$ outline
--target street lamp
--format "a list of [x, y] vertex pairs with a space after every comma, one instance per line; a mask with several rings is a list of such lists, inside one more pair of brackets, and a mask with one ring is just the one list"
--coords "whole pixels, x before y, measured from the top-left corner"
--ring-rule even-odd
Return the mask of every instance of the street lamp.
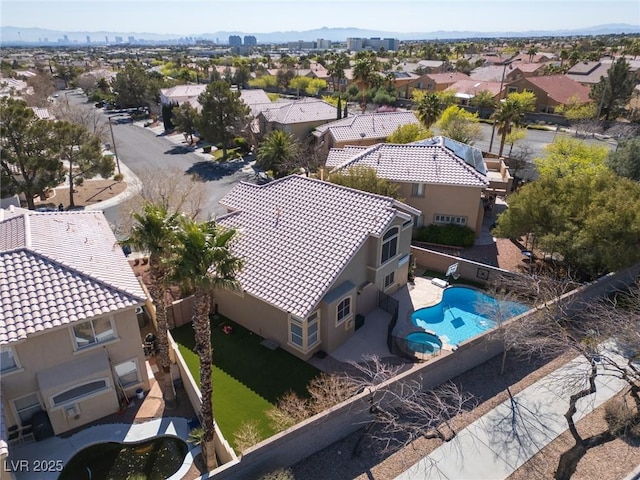
[[112, 117], [108, 117], [109, 126], [111, 135], [112, 143], [116, 160], [117, 170], [118, 170], [118, 174], [121, 175], [121, 171], [119, 161], [119, 159], [116, 146], [115, 139], [113, 132], [112, 124], [111, 119], [112, 121]]
[[[503, 70], [500, 84], [498, 102], [498, 109], [501, 102], [502, 96], [502, 92], [507, 66], [509, 66], [513, 63], [521, 60], [521, 58], [517, 58], [506, 62], [505, 61]], [[495, 116], [494, 116], [491, 136], [489, 148], [489, 153], [491, 153], [495, 134], [496, 124]]]

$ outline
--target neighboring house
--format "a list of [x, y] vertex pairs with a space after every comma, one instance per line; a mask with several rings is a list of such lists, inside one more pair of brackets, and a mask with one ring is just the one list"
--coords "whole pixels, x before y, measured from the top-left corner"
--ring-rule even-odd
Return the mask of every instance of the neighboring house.
[[[11, 207], [0, 211], [0, 337], [2, 409], [2, 420], [5, 426], [27, 427], [32, 424], [51, 425], [53, 434], [60, 434], [120, 410], [138, 389], [148, 390], [149, 382], [136, 311], [137, 307], [145, 303], [146, 295], [128, 263], [102, 212], [63, 212], [41, 213]], [[34, 429], [35, 440], [40, 439]]]
[[47, 108], [37, 107], [30, 107], [33, 111], [37, 118], [41, 119], [42, 120], [55, 120], [55, 116], [51, 114], [49, 110]]
[[377, 307], [379, 290], [390, 294], [407, 283], [413, 216], [420, 212], [393, 199], [300, 176], [292, 175], [260, 186], [247, 183], [240, 183], [219, 202], [231, 213], [217, 219], [220, 226], [237, 229], [238, 236], [231, 246], [233, 253], [244, 258], [244, 266], [239, 276], [240, 292], [216, 291], [215, 298], [217, 311], [304, 360], [321, 350], [330, 354], [354, 334], [356, 326], [356, 314], [365, 315]]
[[456, 98], [458, 98], [460, 104], [464, 105], [468, 105], [471, 101], [479, 92], [486, 91], [490, 93], [497, 104], [497, 102], [501, 96], [500, 86], [500, 82], [494, 82], [480, 81], [472, 79], [465, 79], [456, 82], [446, 89], [445, 92], [454, 92]]
[[500, 83], [504, 76], [504, 83], [516, 80], [524, 76], [521, 71], [517, 70], [516, 65], [518, 64], [510, 64], [505, 67], [504, 65], [492, 65], [480, 67], [473, 69], [469, 76], [472, 79], [477, 81], [496, 82]]
[[509, 73], [508, 81], [516, 80], [525, 77], [540, 76], [544, 74], [544, 69], [549, 64], [541, 63], [524, 63], [520, 62], [515, 64], [511, 64], [512, 69]]
[[602, 77], [607, 78], [608, 76], [608, 70], [612, 64], [606, 64], [599, 61], [585, 61], [583, 62], [579, 62], [574, 65], [567, 71], [566, 76], [570, 79], [581, 84], [586, 87], [590, 87], [595, 84], [599, 83]]
[[358, 114], [319, 126], [313, 133], [316, 138], [317, 151], [326, 158], [330, 149], [343, 147], [349, 145], [367, 146], [383, 142], [400, 126], [410, 124], [420, 124], [413, 111], [397, 111], [395, 112]]
[[26, 81], [14, 79], [12, 78], [0, 77], [0, 97], [12, 97], [17, 99], [25, 97], [23, 95], [29, 95], [33, 94], [33, 88], [28, 86]]
[[[160, 90], [160, 103], [163, 105], [180, 105], [185, 102], [190, 102], [198, 111], [201, 108], [198, 101], [198, 96], [205, 91], [207, 85], [201, 84], [189, 84], [185, 85], [178, 85], [173, 87]], [[269, 104], [270, 100], [265, 91], [260, 89], [242, 89], [240, 92], [240, 97], [248, 107], [252, 109], [259, 104]]]
[[260, 112], [257, 117], [260, 131], [263, 135], [275, 130], [281, 130], [290, 134], [296, 139], [302, 141], [318, 126], [331, 122], [337, 118], [337, 107], [322, 100], [311, 98], [303, 98], [292, 102], [282, 103], [274, 103]]
[[416, 221], [416, 226], [453, 223], [470, 227], [478, 236], [481, 230], [483, 215], [482, 197], [484, 193], [508, 192], [511, 178], [506, 167], [493, 176], [494, 184], [490, 185], [488, 170], [481, 151], [476, 148], [457, 142], [445, 137], [435, 137], [431, 139], [404, 145], [392, 144], [380, 144], [369, 147], [349, 147], [331, 150], [326, 163], [327, 169], [342, 170], [357, 166], [373, 167], [377, 172], [378, 176], [399, 184], [400, 188], [399, 194], [407, 204], [419, 210], [422, 214]]
[[534, 93], [536, 97], [536, 111], [544, 113], [554, 113], [558, 106], [566, 105], [570, 99], [574, 98], [581, 102], [585, 103], [592, 102], [589, 97], [590, 89], [571, 79], [565, 75], [555, 75], [551, 76], [547, 76], [523, 78], [509, 83], [506, 88], [506, 94], [517, 92], [530, 91]]
[[467, 75], [460, 72], [449, 72], [447, 73], [438, 73], [428, 74], [422, 77], [421, 78], [424, 83], [421, 89], [429, 91], [443, 91], [458, 81], [471, 78]]

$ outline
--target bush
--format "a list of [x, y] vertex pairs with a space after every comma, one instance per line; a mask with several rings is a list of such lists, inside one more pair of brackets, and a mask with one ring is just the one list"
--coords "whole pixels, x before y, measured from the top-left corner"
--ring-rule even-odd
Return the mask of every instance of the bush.
[[473, 246], [475, 239], [475, 233], [469, 227], [452, 224], [446, 225], [431, 225], [419, 228], [416, 233], [415, 238], [418, 241], [438, 244], [455, 246], [467, 248]]
[[223, 150], [224, 146], [222, 142], [220, 142], [215, 145], [217, 149], [221, 150], [222, 148]]
[[247, 139], [243, 137], [237, 137], [234, 139], [234, 143], [235, 147], [239, 148], [242, 152], [246, 152], [245, 153], [249, 151], [249, 145]]
[[124, 178], [122, 174], [120, 173], [114, 175], [113, 180], [117, 182], [121, 182], [123, 179]]

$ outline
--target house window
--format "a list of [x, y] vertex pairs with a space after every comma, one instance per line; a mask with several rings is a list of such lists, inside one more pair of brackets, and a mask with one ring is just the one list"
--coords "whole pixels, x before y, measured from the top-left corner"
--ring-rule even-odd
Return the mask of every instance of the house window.
[[508, 87], [507, 88], [507, 95], [512, 93], [516, 93], [517, 91], [517, 87], [510, 86]]
[[4, 373], [19, 369], [20, 368], [15, 351], [12, 347], [2, 347], [0, 350], [0, 372]]
[[424, 197], [424, 190], [425, 184], [419, 183], [415, 183], [413, 184], [412, 185], [412, 191], [411, 195], [415, 197]]
[[31, 423], [33, 415], [43, 410], [41, 402], [38, 394], [35, 392], [30, 394], [13, 400], [13, 404], [21, 425], [23, 426]]
[[103, 343], [116, 338], [115, 331], [110, 317], [102, 317], [77, 324], [72, 327], [76, 349], [82, 349], [97, 344]]
[[132, 359], [116, 365], [114, 367], [119, 383], [122, 387], [126, 387], [134, 385], [140, 383], [139, 374], [138, 376], [137, 359]]
[[319, 312], [317, 311], [308, 316], [306, 320], [292, 315], [290, 316], [289, 327], [289, 334], [290, 343], [301, 350], [306, 351], [313, 347], [320, 341], [319, 322], [318, 323]]
[[395, 272], [392, 272], [384, 278], [384, 287], [385, 289], [389, 287], [394, 283], [395, 277]]
[[397, 254], [398, 233], [399, 231], [397, 227], [389, 230], [383, 237], [382, 253], [381, 258], [381, 263], [384, 263]]
[[351, 297], [347, 297], [338, 304], [337, 308], [336, 325], [340, 324], [340, 323], [351, 316]]
[[434, 224], [454, 224], [463, 226], [467, 224], [467, 217], [450, 215], [436, 214], [434, 218]]
[[419, 215], [414, 217], [414, 228], [419, 228], [423, 226], [424, 224], [424, 217], [423, 215]]
[[106, 379], [100, 379], [88, 382], [72, 388], [52, 397], [52, 403], [53, 407], [59, 406], [81, 399], [102, 391], [107, 390], [108, 384]]

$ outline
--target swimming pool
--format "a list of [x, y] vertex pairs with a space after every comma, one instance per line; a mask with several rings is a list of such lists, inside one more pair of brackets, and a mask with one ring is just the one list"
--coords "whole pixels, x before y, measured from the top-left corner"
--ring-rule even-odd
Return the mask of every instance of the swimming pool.
[[417, 310], [410, 316], [413, 324], [437, 335], [443, 344], [457, 345], [488, 330], [496, 325], [496, 321], [491, 319], [492, 315], [502, 320], [506, 320], [530, 310], [528, 306], [516, 302], [498, 300], [476, 289], [460, 286], [445, 288], [441, 302], [435, 305]]

